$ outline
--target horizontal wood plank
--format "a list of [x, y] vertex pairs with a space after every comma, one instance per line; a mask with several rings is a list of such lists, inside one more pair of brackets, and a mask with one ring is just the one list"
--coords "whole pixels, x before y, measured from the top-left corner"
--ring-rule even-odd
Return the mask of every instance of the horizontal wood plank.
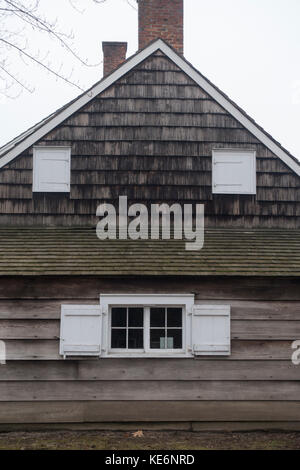
[[90, 276], [80, 277], [55, 276], [55, 278], [47, 276], [33, 277], [11, 276], [1, 278], [0, 289], [0, 299], [5, 300], [19, 299], [34, 300], [74, 299], [74, 294], [78, 293], [82, 299], [91, 300], [93, 304], [98, 302], [100, 293], [179, 293], [195, 293], [198, 302], [217, 301], [227, 302], [244, 300], [251, 301], [300, 301], [300, 279], [287, 277], [288, 278], [277, 277], [273, 279], [263, 278], [258, 276], [253, 278], [249, 277], [242, 278], [238, 277], [204, 277], [200, 279], [193, 277], [176, 279], [171, 277], [134, 277], [130, 278], [122, 277], [122, 282], [117, 278]]
[[243, 421], [256, 422], [272, 421], [281, 422], [289, 421], [300, 422], [300, 402], [280, 402], [250, 401], [240, 402], [230, 401], [226, 402], [222, 401], [218, 402], [212, 401], [199, 402], [173, 401], [166, 402], [132, 401], [109, 401], [101, 402], [97, 401], [47, 402], [0, 402], [0, 423], [61, 423], [84, 422], [88, 423], [103, 422], [132, 422], [193, 421], [206, 422], [210, 421], [219, 422], [239, 422]]
[[[67, 299], [62, 298], [58, 300], [17, 300], [0, 300], [0, 319], [5, 320], [20, 319], [18, 320], [33, 319], [40, 319], [51, 320], [60, 319], [61, 311], [61, 305], [65, 303], [78, 304], [84, 304], [97, 305], [100, 301], [83, 299], [79, 298]], [[242, 301], [230, 300], [231, 312], [231, 318], [234, 320], [247, 320], [290, 321], [300, 320], [300, 302], [294, 301], [279, 302], [281, 301], [270, 302]], [[196, 304], [224, 304], [223, 300], [198, 300], [197, 294], [195, 300]]]
[[5, 367], [0, 368], [0, 381], [33, 381], [37, 380], [48, 381], [72, 380], [105, 381], [109, 380], [122, 381], [140, 380], [161, 381], [169, 380], [174, 382], [192, 380], [192, 381], [217, 380], [231, 381], [235, 380], [268, 381], [300, 381], [300, 367], [295, 365], [290, 361], [267, 360], [255, 361], [241, 361], [222, 359], [161, 359], [131, 359], [100, 359], [80, 361], [76, 360], [56, 361], [8, 361]]
[[[242, 340], [232, 340], [231, 347], [231, 355], [223, 360], [285, 360], [290, 361], [293, 350], [291, 348], [291, 341], [284, 341]], [[63, 360], [59, 353], [59, 340], [28, 340], [5, 340], [6, 347], [7, 359], [9, 360]]]
[[300, 395], [300, 381], [177, 381], [69, 381], [29, 381], [25, 382], [15, 381], [2, 381], [0, 385], [0, 401], [49, 401], [98, 400], [105, 401], [109, 400], [144, 401], [170, 401], [174, 400], [185, 401], [203, 401], [212, 400], [219, 401], [234, 400], [239, 401], [246, 400], [285, 401], [285, 402], [298, 400]]

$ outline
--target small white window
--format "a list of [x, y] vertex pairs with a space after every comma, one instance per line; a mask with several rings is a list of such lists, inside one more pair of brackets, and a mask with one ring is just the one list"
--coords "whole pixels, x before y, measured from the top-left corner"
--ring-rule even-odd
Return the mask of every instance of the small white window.
[[33, 151], [33, 192], [70, 192], [70, 172], [71, 150], [69, 147], [35, 147]]
[[102, 358], [119, 357], [177, 357], [185, 358], [200, 355], [210, 356], [215, 355], [221, 356], [230, 354], [230, 305], [194, 305], [194, 295], [190, 294], [148, 294], [144, 295], [136, 294], [102, 294], [100, 298], [100, 305], [96, 306], [82, 305], [62, 305], [60, 350], [60, 354], [64, 356], [98, 356]]
[[102, 331], [102, 316], [100, 306], [80, 305], [62, 305], [61, 312], [60, 352], [64, 357], [69, 356], [101, 356]]
[[103, 357], [186, 357], [191, 354], [191, 347], [187, 345], [187, 334], [190, 334], [190, 325], [192, 309], [194, 302], [194, 295], [190, 294], [102, 294], [100, 298], [100, 303], [103, 313]]
[[116, 306], [109, 309], [109, 350], [111, 353], [120, 352], [134, 352], [155, 353], [174, 352], [174, 354], [184, 351], [184, 324], [183, 307], [165, 306], [149, 306], [136, 307]]
[[215, 194], [256, 194], [256, 152], [251, 150], [227, 149], [213, 149], [212, 168], [212, 192]]

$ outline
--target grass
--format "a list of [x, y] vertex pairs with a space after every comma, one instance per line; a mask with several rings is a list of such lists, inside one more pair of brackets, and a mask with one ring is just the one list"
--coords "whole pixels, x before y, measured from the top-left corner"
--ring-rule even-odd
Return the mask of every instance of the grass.
[[172, 432], [162, 432], [144, 431], [142, 437], [134, 437], [133, 432], [114, 432], [78, 431], [74, 432], [68, 431], [59, 431], [55, 432], [13, 432], [0, 434], [0, 450], [117, 450], [300, 450], [300, 433], [259, 432], [223, 433], [186, 432], [182, 431]]

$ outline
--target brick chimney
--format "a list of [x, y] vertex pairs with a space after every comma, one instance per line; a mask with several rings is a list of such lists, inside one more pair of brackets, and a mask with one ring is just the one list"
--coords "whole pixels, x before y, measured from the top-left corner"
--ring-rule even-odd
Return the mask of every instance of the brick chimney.
[[103, 56], [103, 75], [106, 76], [112, 72], [120, 65], [126, 60], [127, 42], [102, 42]]
[[139, 34], [139, 49], [141, 49], [154, 39], [161, 38], [167, 42], [181, 54], [183, 54], [183, 4], [184, 0], [138, 0]]

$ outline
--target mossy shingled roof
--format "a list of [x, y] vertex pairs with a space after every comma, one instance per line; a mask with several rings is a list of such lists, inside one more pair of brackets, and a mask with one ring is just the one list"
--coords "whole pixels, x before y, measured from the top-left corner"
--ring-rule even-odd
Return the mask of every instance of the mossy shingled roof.
[[99, 241], [94, 228], [54, 227], [40, 228], [34, 227], [0, 227], [0, 276], [20, 275], [24, 276], [37, 275], [88, 275], [111, 276], [211, 276], [215, 275], [230, 276], [300, 276], [300, 230], [285, 230], [263, 229], [259, 230], [227, 229], [206, 229], [204, 247], [201, 251], [185, 251], [185, 241], [177, 240], [145, 240], [141, 241], [123, 240], [113, 240]]

